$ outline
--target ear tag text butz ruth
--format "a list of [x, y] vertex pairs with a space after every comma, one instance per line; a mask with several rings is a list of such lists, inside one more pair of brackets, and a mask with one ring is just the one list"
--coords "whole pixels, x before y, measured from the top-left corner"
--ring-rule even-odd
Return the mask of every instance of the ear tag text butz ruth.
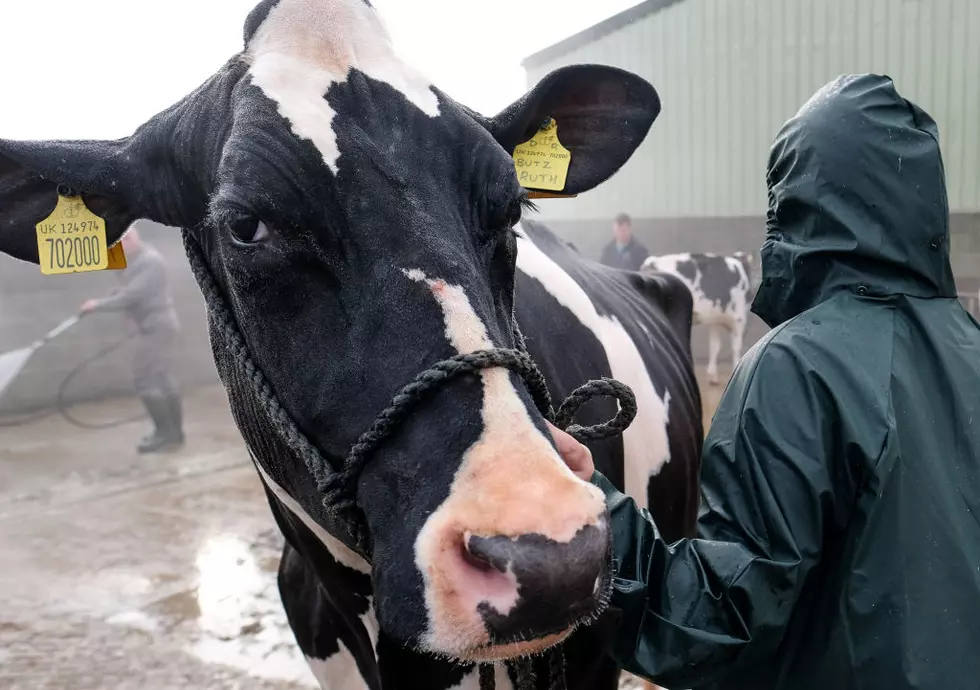
[[558, 127], [556, 119], [548, 117], [531, 139], [515, 147], [513, 155], [519, 183], [530, 191], [529, 198], [568, 198], [574, 195], [555, 194], [565, 188], [571, 160], [571, 152], [562, 145], [558, 137]]

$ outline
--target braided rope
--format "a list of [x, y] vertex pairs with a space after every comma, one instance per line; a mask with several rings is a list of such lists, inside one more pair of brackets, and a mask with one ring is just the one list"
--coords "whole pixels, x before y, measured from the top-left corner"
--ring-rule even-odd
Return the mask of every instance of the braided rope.
[[561, 647], [556, 647], [549, 656], [549, 690], [566, 690], [565, 656]]
[[[574, 390], [562, 403], [551, 421], [557, 428], [561, 429], [581, 442], [603, 439], [622, 434], [631, 424], [637, 413], [636, 401], [631, 389], [617, 380], [603, 377], [589, 382]], [[605, 396], [617, 399], [620, 403], [620, 410], [612, 420], [601, 424], [586, 427], [571, 424], [572, 420], [582, 406], [592, 398]]]
[[452, 379], [465, 374], [473, 374], [485, 369], [503, 367], [518, 373], [525, 380], [537, 406], [548, 410], [552, 417], [550, 395], [542, 376], [528, 355], [519, 351], [501, 349], [480, 351], [458, 355], [438, 363], [424, 371], [395, 395], [389, 407], [382, 411], [368, 430], [361, 435], [348, 454], [342, 472], [328, 479], [324, 488], [330, 493], [333, 503], [342, 509], [351, 509], [356, 502], [356, 480], [366, 464], [370, 454], [385, 440], [390, 437], [424, 396], [433, 392]]
[[520, 689], [531, 688], [536, 688], [536, 677], [533, 660], [532, 658], [517, 658], [513, 663], [516, 673], [516, 687]]
[[[230, 310], [226, 307], [224, 297], [213, 278], [200, 249], [196, 246], [188, 231], [184, 230], [182, 234], [186, 256], [204, 297], [212, 323], [224, 339], [224, 344], [234, 361], [251, 385], [257, 401], [290, 448], [299, 456], [319, 487], [328, 485], [339, 474], [308, 438], [296, 425], [291, 416], [282, 406], [269, 381], [253, 361], [246, 343]], [[342, 511], [324, 503], [325, 509], [341, 518], [340, 522], [348, 528], [352, 543], [346, 544], [367, 558], [367, 536], [357, 521], [350, 520]]]
[[495, 686], [495, 666], [491, 663], [486, 664], [481, 664], [478, 669], [479, 685], [481, 690], [485, 690], [487, 688], [494, 690]]
[[[629, 387], [614, 379], [604, 378], [588, 382], [572, 392], [555, 413], [545, 379], [526, 350], [525, 339], [515, 320], [513, 326], [517, 349], [494, 349], [461, 354], [438, 363], [421, 373], [395, 395], [391, 403], [356, 441], [339, 470], [335, 469], [298, 427], [282, 405], [268, 380], [252, 359], [247, 345], [201, 252], [185, 229], [183, 235], [186, 255], [206, 302], [213, 325], [222, 336], [234, 362], [249, 381], [258, 402], [290, 448], [299, 455], [314, 478], [325, 509], [338, 517], [349, 533], [352, 547], [370, 562], [370, 539], [364, 517], [356, 502], [356, 482], [372, 454], [398, 427], [426, 396], [454, 378], [492, 368], [506, 368], [521, 376], [539, 412], [550, 422], [581, 442], [603, 439], [621, 434], [632, 422], [637, 412], [635, 397]], [[619, 401], [619, 410], [613, 419], [601, 424], [586, 427], [570, 423], [578, 411], [587, 401], [600, 396], [613, 397]], [[566, 690], [565, 656], [559, 646], [551, 650], [549, 657], [549, 690]], [[532, 660], [519, 659], [507, 663], [515, 672], [520, 690], [534, 689], [536, 683]], [[478, 671], [480, 690], [495, 690], [494, 664], [479, 664]]]

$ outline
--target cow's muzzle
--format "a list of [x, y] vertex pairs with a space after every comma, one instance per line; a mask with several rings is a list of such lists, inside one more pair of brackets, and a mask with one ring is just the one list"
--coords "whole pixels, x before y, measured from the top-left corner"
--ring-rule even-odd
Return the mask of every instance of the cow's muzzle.
[[570, 542], [560, 543], [541, 535], [532, 534], [513, 539], [503, 536], [487, 537], [469, 536], [460, 555], [467, 565], [467, 574], [459, 586], [478, 590], [486, 586], [502, 590], [515, 602], [508, 610], [499, 610], [490, 602], [486, 600], [478, 607], [494, 645], [504, 645], [534, 638], [543, 638], [562, 633], [584, 620], [588, 620], [603, 608], [608, 595], [610, 551], [608, 523], [604, 521], [596, 525], [585, 526]]

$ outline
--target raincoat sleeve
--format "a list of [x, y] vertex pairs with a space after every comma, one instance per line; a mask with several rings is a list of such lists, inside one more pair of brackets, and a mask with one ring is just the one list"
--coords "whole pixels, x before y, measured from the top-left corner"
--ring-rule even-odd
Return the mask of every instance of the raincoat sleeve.
[[622, 613], [612, 655], [625, 670], [667, 687], [687, 688], [718, 681], [741, 667], [765, 662], [775, 655], [806, 578], [820, 558], [825, 525], [837, 522], [851, 504], [856, 490], [848, 473], [835, 471], [834, 406], [808, 364], [787, 347], [771, 345], [743, 360], [721, 401], [705, 444], [702, 462], [702, 501], [698, 538], [666, 543], [649, 515], [597, 473], [592, 481], [604, 490], [611, 513], [614, 556], [618, 564], [611, 605]]
[[155, 262], [146, 262], [137, 269], [134, 267], [129, 270], [139, 270], [126, 285], [113, 291], [106, 297], [99, 300], [94, 310], [101, 311], [116, 311], [125, 310], [133, 305], [150, 300], [157, 294], [164, 289], [165, 275], [165, 269], [162, 265]]

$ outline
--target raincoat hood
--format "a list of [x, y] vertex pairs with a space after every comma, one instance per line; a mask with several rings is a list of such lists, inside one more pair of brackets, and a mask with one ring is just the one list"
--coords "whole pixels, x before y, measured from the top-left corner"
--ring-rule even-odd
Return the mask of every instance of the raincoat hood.
[[762, 281], [751, 309], [772, 328], [825, 300], [840, 289], [875, 297], [904, 294], [916, 297], [955, 297], [956, 290], [949, 259], [948, 204], [936, 123], [926, 112], [900, 96], [887, 75], [842, 76], [819, 90], [781, 130], [771, 148], [767, 174], [769, 201], [766, 238], [762, 250]]

